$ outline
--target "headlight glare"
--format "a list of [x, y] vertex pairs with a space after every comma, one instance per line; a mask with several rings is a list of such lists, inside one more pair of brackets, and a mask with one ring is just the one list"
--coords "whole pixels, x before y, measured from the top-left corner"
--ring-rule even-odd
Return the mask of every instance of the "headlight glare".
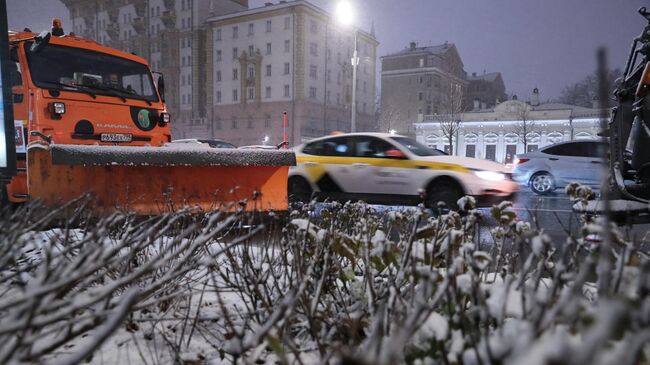
[[497, 172], [493, 171], [473, 171], [474, 174], [478, 177], [484, 180], [493, 181], [501, 181], [505, 180], [505, 175], [502, 173]]

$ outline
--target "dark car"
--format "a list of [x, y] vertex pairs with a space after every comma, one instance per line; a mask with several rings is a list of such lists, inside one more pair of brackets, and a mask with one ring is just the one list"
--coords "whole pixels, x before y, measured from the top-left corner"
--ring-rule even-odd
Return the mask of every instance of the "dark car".
[[186, 144], [190, 145], [203, 146], [213, 148], [237, 148], [236, 146], [228, 142], [218, 139], [182, 139], [178, 140], [171, 141], [171, 144]]

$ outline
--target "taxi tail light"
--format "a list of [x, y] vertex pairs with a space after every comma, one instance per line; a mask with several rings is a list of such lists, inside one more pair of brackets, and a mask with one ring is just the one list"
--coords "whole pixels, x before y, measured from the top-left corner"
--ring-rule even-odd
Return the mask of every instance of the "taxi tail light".
[[524, 163], [530, 160], [531, 159], [525, 158], [515, 158], [513, 162], [514, 165], [519, 165]]

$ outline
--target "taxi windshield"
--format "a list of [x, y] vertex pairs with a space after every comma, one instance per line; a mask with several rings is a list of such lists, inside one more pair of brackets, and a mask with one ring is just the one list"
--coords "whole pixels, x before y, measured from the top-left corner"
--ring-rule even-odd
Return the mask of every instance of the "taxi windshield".
[[37, 52], [30, 52], [28, 43], [27, 50], [29, 67], [32, 79], [36, 86], [49, 89], [53, 88], [85, 93], [113, 96], [123, 99], [127, 98], [142, 100], [149, 102], [158, 102], [158, 97], [149, 70], [146, 65], [126, 59], [98, 52], [90, 51], [78, 48], [50, 44]]
[[445, 155], [441, 152], [436, 150], [430, 149], [416, 141], [410, 138], [404, 137], [391, 137], [391, 139], [397, 142], [404, 147], [405, 147], [412, 153], [418, 156], [442, 156]]

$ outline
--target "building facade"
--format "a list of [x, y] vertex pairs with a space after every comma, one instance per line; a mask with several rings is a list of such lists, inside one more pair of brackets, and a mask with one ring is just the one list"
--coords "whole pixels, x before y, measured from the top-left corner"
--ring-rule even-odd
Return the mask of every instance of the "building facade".
[[464, 96], [464, 110], [469, 111], [475, 111], [483, 109], [489, 109], [493, 108], [498, 104], [507, 100], [506, 89], [502, 76], [500, 72], [492, 72], [480, 75], [473, 73], [467, 78], [468, 84], [467, 90]]
[[[207, 19], [207, 62], [209, 69], [206, 80], [209, 108], [208, 121], [201, 132], [196, 127], [193, 132], [218, 136], [239, 145], [260, 144], [267, 136], [270, 143], [280, 143], [284, 137], [283, 112], [287, 113], [287, 136], [292, 145], [336, 131], [351, 131], [352, 59], [355, 39], [354, 29], [341, 29], [328, 13], [308, 2], [302, 0], [275, 4], [268, 3], [263, 7]], [[356, 30], [358, 55], [360, 59], [357, 71], [357, 131], [376, 131], [375, 101], [376, 89], [376, 50], [378, 43], [372, 33]]]
[[161, 72], [165, 75], [166, 102], [172, 117], [172, 134], [174, 138], [180, 138], [185, 135], [185, 128], [206, 120], [207, 112], [207, 104], [206, 87], [204, 82], [207, 71], [205, 48], [206, 31], [205, 22], [210, 17], [248, 9], [248, 0], [61, 0], [69, 10], [72, 23], [72, 29], [76, 35], [93, 40], [108, 46], [139, 55], [148, 60], [153, 71]]
[[380, 130], [384, 132], [393, 131], [405, 135], [414, 136], [416, 131], [414, 127], [414, 121], [422, 121], [425, 115], [432, 115], [451, 112], [455, 110], [460, 111], [463, 103], [463, 95], [468, 84], [462, 61], [455, 45], [450, 43], [427, 47], [418, 47], [416, 43], [412, 42], [409, 47], [399, 52], [381, 57], [382, 68], [381, 77], [382, 84]]
[[[491, 160], [502, 163], [511, 163], [515, 154], [533, 151], [547, 145], [564, 141], [598, 138], [597, 134], [600, 130], [600, 110], [555, 103], [533, 105], [517, 100], [510, 100], [499, 104], [491, 109], [467, 112], [462, 114], [460, 127], [457, 134], [453, 139], [453, 154]], [[429, 147], [450, 150], [448, 139], [444, 138], [439, 123], [434, 120], [433, 116], [425, 116], [424, 121], [416, 124], [416, 139]]]

